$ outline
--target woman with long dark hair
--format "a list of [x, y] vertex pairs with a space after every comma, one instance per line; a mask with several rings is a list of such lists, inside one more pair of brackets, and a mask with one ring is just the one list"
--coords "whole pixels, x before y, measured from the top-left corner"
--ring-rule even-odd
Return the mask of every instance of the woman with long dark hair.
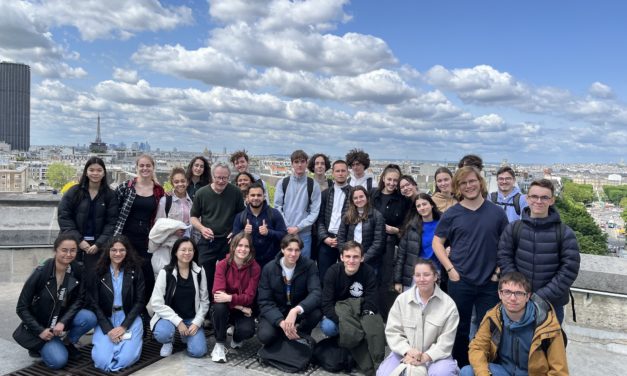
[[175, 242], [172, 248], [170, 264], [165, 267], [159, 272], [150, 301], [151, 306], [154, 313], [150, 323], [155, 339], [163, 344], [160, 353], [163, 358], [172, 354], [175, 330], [178, 330], [183, 342], [187, 344], [187, 355], [194, 357], [203, 357], [207, 351], [207, 345], [202, 327], [205, 316], [209, 308], [209, 298], [204, 269], [197, 264], [198, 254], [195, 243], [188, 238], [184, 237]]
[[140, 314], [144, 308], [144, 291], [145, 287], [142, 269], [142, 259], [138, 256], [125, 236], [114, 236], [111, 240], [108, 247], [104, 250], [96, 266], [96, 272], [91, 283], [90, 293], [93, 301], [93, 309], [98, 319], [98, 327], [94, 330], [93, 340], [92, 357], [95, 367], [106, 372], [115, 372], [130, 366], [139, 360], [142, 349], [143, 328]]
[[238, 348], [242, 346], [242, 341], [250, 338], [254, 335], [255, 327], [252, 311], [261, 272], [261, 268], [255, 260], [255, 253], [251, 236], [241, 232], [231, 239], [229, 254], [217, 263], [213, 286], [213, 298], [212, 317], [216, 340], [216, 344], [211, 355], [214, 362], [226, 362], [225, 344], [227, 327], [230, 322], [235, 326], [231, 342], [231, 348]]
[[135, 250], [143, 259], [142, 270], [146, 284], [145, 293], [145, 299], [148, 300], [154, 285], [154, 276], [152, 271], [151, 260], [152, 254], [148, 252], [148, 241], [150, 230], [155, 221], [159, 202], [165, 193], [163, 187], [157, 182], [155, 171], [155, 160], [150, 156], [145, 154], [139, 156], [136, 161], [137, 177], [120, 184], [115, 191], [119, 204], [120, 211], [115, 229], [114, 235], [125, 235]]
[[192, 201], [198, 189], [211, 183], [211, 170], [210, 165], [206, 158], [202, 156], [195, 156], [190, 162], [187, 168], [186, 173], [187, 182], [188, 182], [187, 188], [187, 192]]
[[67, 364], [68, 358], [77, 358], [81, 355], [74, 345], [78, 342], [81, 336], [96, 326], [97, 319], [93, 312], [85, 309], [85, 290], [82, 269], [75, 260], [78, 249], [78, 243], [72, 234], [60, 234], [53, 244], [54, 256], [36, 268], [25, 283], [18, 299], [16, 311], [22, 322], [12, 335], [18, 344], [28, 349], [32, 358], [41, 356], [45, 365], [52, 369], [61, 369]]
[[340, 225], [337, 236], [338, 242], [338, 249], [341, 249], [346, 241], [353, 240], [361, 244], [363, 249], [364, 261], [374, 268], [379, 271], [382, 262], [382, 258], [384, 250], [385, 224], [383, 216], [370, 203], [367, 190], [362, 186], [356, 186], [351, 189], [349, 196], [349, 205]]
[[402, 195], [406, 197], [411, 200], [412, 200], [418, 195], [419, 191], [417, 184], [414, 178], [410, 175], [401, 175], [399, 182], [399, 189]]
[[113, 234], [118, 215], [118, 202], [113, 191], [109, 187], [107, 181], [105, 162], [100, 157], [92, 157], [86, 162], [78, 184], [70, 188], [63, 196], [58, 208], [58, 221], [61, 233], [67, 233], [72, 235], [77, 239], [79, 247], [78, 261], [83, 263], [85, 268], [89, 272], [93, 272], [101, 251], [107, 244]]
[[407, 220], [401, 231], [401, 237], [395, 262], [394, 275], [395, 290], [400, 293], [412, 286], [414, 273], [413, 266], [419, 258], [432, 260], [439, 274], [440, 274], [440, 264], [432, 248], [432, 243], [435, 230], [441, 215], [431, 197], [424, 193], [419, 193], [413, 200], [414, 209], [409, 212]]

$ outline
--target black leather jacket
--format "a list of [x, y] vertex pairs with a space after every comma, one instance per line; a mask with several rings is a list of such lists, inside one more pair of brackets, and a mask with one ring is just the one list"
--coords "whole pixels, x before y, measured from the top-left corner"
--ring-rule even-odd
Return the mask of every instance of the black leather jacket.
[[[125, 318], [121, 325], [125, 328], [128, 329], [143, 309], [145, 305], [144, 299], [145, 283], [141, 269], [128, 268], [130, 270], [124, 270], [122, 289], [123, 310], [125, 314]], [[113, 306], [114, 296], [111, 273], [108, 272], [103, 275], [96, 276], [90, 285], [90, 292], [92, 308], [97, 317], [99, 326], [105, 334], [114, 328], [110, 320], [113, 312]]]
[[[16, 313], [32, 333], [38, 335], [45, 329], [50, 327], [54, 310], [56, 304], [60, 304], [57, 295], [57, 287], [55, 273], [55, 261], [52, 257], [35, 269], [24, 285], [17, 302]], [[66, 295], [62, 305], [57, 323], [62, 323], [68, 328], [74, 317], [84, 305], [85, 292], [82, 281], [82, 269], [76, 262], [72, 262], [65, 276], [68, 280]]]

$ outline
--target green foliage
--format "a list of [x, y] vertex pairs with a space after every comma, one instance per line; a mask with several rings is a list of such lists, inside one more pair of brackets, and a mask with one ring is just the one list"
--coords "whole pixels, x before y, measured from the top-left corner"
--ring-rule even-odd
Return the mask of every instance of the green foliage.
[[271, 206], [273, 206], [274, 200], [275, 186], [267, 184], [269, 202], [270, 207]]
[[624, 207], [622, 203], [625, 198], [627, 198], [627, 185], [621, 185], [619, 186], [603, 186], [603, 190], [607, 197], [609, 201], [610, 201], [616, 205], [620, 205]]
[[54, 162], [48, 166], [48, 169], [46, 175], [49, 185], [55, 189], [59, 190], [66, 184], [71, 181], [76, 179], [77, 175], [76, 169], [73, 167], [60, 162]]
[[627, 209], [627, 197], [624, 197], [620, 200], [619, 205], [620, 207], [624, 209]]
[[580, 203], [587, 204], [591, 203], [594, 199], [594, 194], [592, 185], [588, 184], [577, 184], [565, 179], [563, 184], [562, 193], [563, 197], [568, 198], [576, 202]]
[[601, 231], [583, 205], [576, 202], [568, 196], [559, 197], [555, 205], [560, 214], [562, 221], [572, 228], [576, 235], [579, 245], [581, 253], [603, 255], [607, 254], [607, 235]]
[[171, 192], [173, 190], [173, 186], [171, 182], [168, 180], [163, 184], [163, 188], [165, 191], [166, 192]]

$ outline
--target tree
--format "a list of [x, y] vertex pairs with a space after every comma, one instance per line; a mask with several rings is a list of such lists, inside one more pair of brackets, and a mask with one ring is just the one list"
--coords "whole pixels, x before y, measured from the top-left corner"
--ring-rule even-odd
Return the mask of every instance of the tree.
[[76, 179], [77, 173], [75, 168], [66, 164], [58, 162], [54, 162], [49, 165], [46, 175], [49, 185], [53, 187], [54, 189], [59, 190], [66, 184], [71, 181]]
[[565, 195], [557, 199], [555, 206], [558, 210], [562, 221], [570, 227], [574, 231], [578, 241], [581, 253], [601, 255], [607, 254], [607, 234], [603, 233], [582, 204], [577, 202]]
[[588, 184], [576, 184], [569, 180], [565, 179], [564, 180], [562, 192], [563, 197], [568, 198], [576, 202], [580, 203], [587, 204], [591, 203], [594, 199], [594, 193], [592, 185]]
[[603, 190], [607, 197], [609, 201], [610, 201], [616, 205], [618, 205], [623, 199], [627, 197], [627, 185], [620, 185], [618, 186], [603, 186]]

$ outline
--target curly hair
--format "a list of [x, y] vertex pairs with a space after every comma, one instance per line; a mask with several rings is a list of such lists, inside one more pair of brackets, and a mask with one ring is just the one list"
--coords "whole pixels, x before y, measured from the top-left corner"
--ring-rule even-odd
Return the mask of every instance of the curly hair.
[[324, 159], [325, 167], [325, 171], [329, 170], [331, 167], [331, 163], [329, 158], [327, 155], [320, 153], [315, 153], [309, 160], [308, 165], [307, 167], [310, 172], [314, 173], [315, 162], [318, 157], [323, 157]]
[[356, 161], [364, 165], [364, 169], [368, 169], [370, 165], [370, 161], [369, 154], [363, 151], [362, 149], [354, 148], [347, 153], [345, 158], [347, 162], [348, 166], [352, 166], [352, 164]]
[[239, 160], [239, 158], [244, 157], [247, 163], [248, 161], [249, 163], [249, 157], [246, 152], [245, 150], [238, 150], [231, 154], [230, 158], [230, 162], [234, 165], [237, 160]]

